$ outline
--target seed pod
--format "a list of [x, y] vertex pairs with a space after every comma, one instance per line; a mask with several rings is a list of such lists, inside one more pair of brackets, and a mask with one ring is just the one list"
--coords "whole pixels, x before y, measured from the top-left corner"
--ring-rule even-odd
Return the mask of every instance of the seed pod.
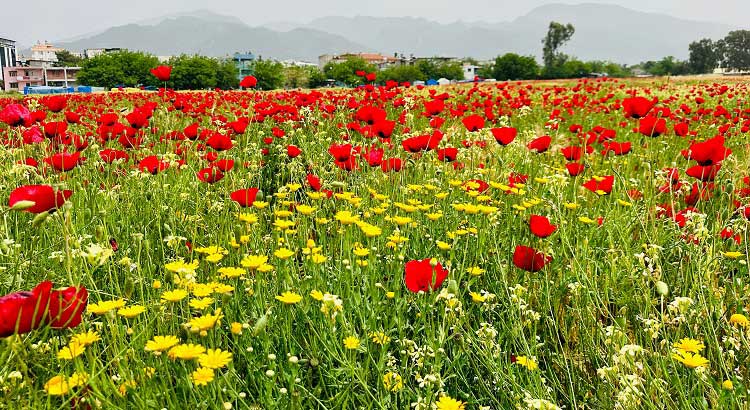
[[264, 332], [268, 322], [268, 314], [263, 314], [265, 315], [261, 316], [255, 324], [252, 332], [253, 336], [257, 336]]

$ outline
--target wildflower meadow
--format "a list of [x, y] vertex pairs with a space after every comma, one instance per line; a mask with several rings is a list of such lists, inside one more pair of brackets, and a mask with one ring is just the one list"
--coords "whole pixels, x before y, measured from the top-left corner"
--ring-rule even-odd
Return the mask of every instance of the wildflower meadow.
[[[358, 73], [369, 83], [355, 89], [257, 91], [125, 92], [0, 98], [0, 296], [0, 384], [0, 409], [411, 409], [418, 410], [747, 408], [750, 342], [748, 279], [748, 221], [750, 217], [750, 88], [742, 80], [588, 79], [567, 81], [475, 83], [428, 87], [377, 81], [375, 74]], [[157, 76], [168, 86], [169, 72], [163, 67]]]

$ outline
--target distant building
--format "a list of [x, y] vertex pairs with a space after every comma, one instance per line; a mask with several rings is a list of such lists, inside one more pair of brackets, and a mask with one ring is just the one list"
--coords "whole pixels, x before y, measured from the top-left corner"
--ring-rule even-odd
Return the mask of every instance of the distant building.
[[235, 53], [233, 56], [233, 61], [238, 71], [238, 77], [241, 81], [245, 77], [254, 74], [254, 64], [257, 58], [249, 51], [245, 53]]
[[475, 80], [474, 79], [477, 75], [477, 70], [481, 67], [479, 66], [466, 63], [462, 65], [463, 70], [463, 74], [464, 80], [471, 81]]
[[64, 50], [56, 47], [46, 41], [43, 43], [39, 43], [31, 47], [31, 56], [26, 61], [26, 65], [33, 67], [51, 67], [58, 62], [56, 53]]
[[16, 42], [8, 39], [0, 38], [0, 82], [4, 81], [4, 67], [17, 66], [17, 55]]
[[88, 59], [96, 57], [100, 55], [101, 55], [109, 53], [118, 52], [122, 50], [121, 48], [95, 48], [91, 49], [84, 49], [83, 53], [83, 57]]
[[339, 63], [345, 61], [350, 58], [361, 58], [367, 62], [367, 63], [375, 65], [379, 69], [383, 69], [391, 66], [402, 65], [404, 58], [394, 54], [394, 56], [387, 56], [377, 53], [346, 53], [338, 55], [327, 54], [319, 56], [318, 61], [318, 65], [321, 69], [330, 62]]
[[4, 91], [17, 91], [22, 92], [25, 87], [41, 86], [62, 87], [73, 87], [77, 86], [77, 75], [81, 67], [56, 67], [34, 66], [13, 66], [3, 68], [4, 86]]
[[286, 67], [317, 67], [318, 65], [319, 64], [304, 61], [292, 60], [285, 60], [280, 62]]

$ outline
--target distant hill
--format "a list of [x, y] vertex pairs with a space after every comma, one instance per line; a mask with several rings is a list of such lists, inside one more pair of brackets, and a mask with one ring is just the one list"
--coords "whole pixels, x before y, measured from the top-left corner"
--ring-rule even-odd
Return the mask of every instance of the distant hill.
[[71, 50], [82, 50], [88, 48], [116, 47], [144, 51], [157, 55], [201, 54], [216, 57], [230, 55], [236, 52], [249, 50], [258, 55], [269, 58], [286, 59], [294, 58], [312, 61], [317, 61], [318, 55], [326, 53], [337, 53], [355, 50], [370, 51], [368, 47], [358, 44], [340, 36], [308, 28], [294, 28], [287, 32], [280, 32], [260, 27], [250, 27], [244, 24], [227, 21], [217, 22], [213, 19], [207, 20], [193, 15], [164, 18], [160, 23], [142, 24], [132, 24], [115, 27], [89, 37], [55, 45]]
[[680, 58], [687, 58], [689, 42], [706, 37], [718, 39], [725, 36], [733, 27], [721, 24], [683, 20], [662, 14], [645, 13], [613, 5], [591, 4], [568, 5], [552, 4], [539, 7], [511, 22], [497, 23], [478, 22], [442, 24], [419, 18], [337, 17], [325, 17], [314, 20], [305, 26], [338, 35], [387, 53], [395, 52], [419, 55], [432, 55], [471, 56], [482, 60], [507, 52], [541, 56], [541, 40], [544, 36], [550, 21], [573, 24], [577, 31], [564, 51], [583, 60], [600, 59], [632, 64], [647, 60], [658, 59], [670, 55]]
[[117, 27], [58, 44], [72, 50], [102, 47], [118, 47], [145, 51], [158, 55], [173, 55], [198, 53], [213, 56], [223, 56], [246, 50], [270, 58], [316, 61], [319, 55], [329, 53], [375, 51], [388, 55], [395, 53], [419, 56], [449, 56], [488, 59], [508, 51], [540, 57], [542, 40], [550, 21], [573, 24], [577, 31], [563, 51], [584, 60], [599, 59], [631, 64], [671, 55], [680, 58], [687, 58], [689, 42], [706, 37], [718, 39], [734, 28], [723, 24], [683, 20], [666, 15], [640, 12], [618, 6], [586, 3], [575, 5], [552, 4], [539, 7], [513, 21], [502, 23], [478, 22], [460, 22], [443, 24], [420, 18], [406, 17], [322, 17], [305, 24], [283, 21], [259, 27], [250, 27], [234, 17], [221, 15], [204, 10], [177, 14]]

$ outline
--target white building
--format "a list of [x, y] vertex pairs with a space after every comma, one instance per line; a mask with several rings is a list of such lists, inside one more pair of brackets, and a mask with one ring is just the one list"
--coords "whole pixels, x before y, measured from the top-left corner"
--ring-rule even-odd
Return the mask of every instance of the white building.
[[480, 67], [479, 66], [466, 63], [462, 65], [463, 70], [463, 74], [464, 80], [471, 81], [475, 80], [474, 79], [476, 75], [477, 77], [477, 71]]
[[4, 80], [3, 76], [3, 72], [5, 67], [11, 67], [16, 66], [17, 62], [17, 55], [16, 42], [8, 39], [0, 38], [0, 83]]

